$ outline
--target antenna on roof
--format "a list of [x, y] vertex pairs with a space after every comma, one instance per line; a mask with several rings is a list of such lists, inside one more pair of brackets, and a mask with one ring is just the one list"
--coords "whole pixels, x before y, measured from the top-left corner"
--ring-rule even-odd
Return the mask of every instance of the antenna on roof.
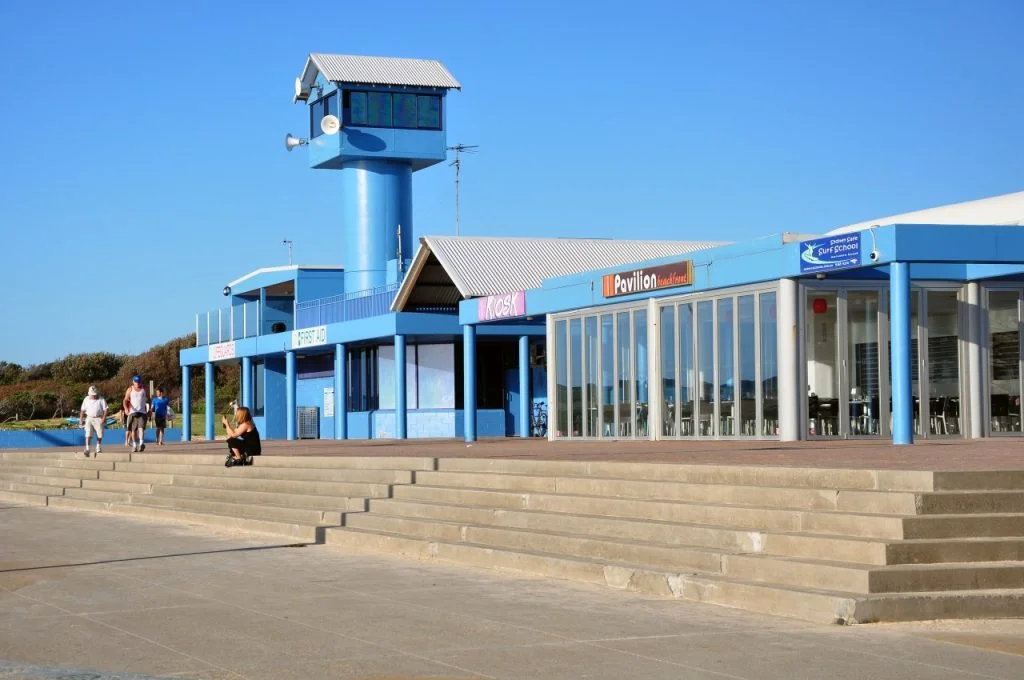
[[290, 267], [292, 264], [292, 240], [285, 239], [281, 242], [288, 247], [288, 263]]
[[460, 226], [460, 205], [459, 198], [461, 161], [460, 154], [464, 152], [469, 153], [475, 153], [479, 146], [477, 145], [471, 145], [458, 144], [446, 148], [455, 151], [455, 159], [449, 165], [455, 167], [455, 204], [456, 208], [455, 223], [455, 234], [459, 236]]

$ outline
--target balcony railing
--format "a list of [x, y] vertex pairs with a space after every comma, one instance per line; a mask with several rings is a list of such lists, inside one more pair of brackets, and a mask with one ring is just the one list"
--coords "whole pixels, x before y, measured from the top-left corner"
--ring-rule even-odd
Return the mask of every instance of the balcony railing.
[[399, 282], [352, 293], [333, 296], [297, 303], [295, 307], [295, 328], [305, 328], [389, 314], [391, 305], [400, 286]]
[[260, 327], [260, 307], [258, 301], [251, 301], [239, 306], [224, 308], [196, 315], [196, 346], [200, 346], [258, 336]]

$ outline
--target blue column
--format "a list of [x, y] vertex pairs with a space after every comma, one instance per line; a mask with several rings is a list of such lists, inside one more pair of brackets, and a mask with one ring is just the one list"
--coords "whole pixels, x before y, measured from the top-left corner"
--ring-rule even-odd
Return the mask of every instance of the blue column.
[[345, 344], [335, 344], [334, 400], [335, 424], [335, 439], [343, 440], [347, 438], [347, 353]]
[[892, 439], [894, 445], [908, 445], [913, 443], [913, 400], [911, 378], [911, 290], [909, 262], [893, 262], [890, 266], [890, 324], [892, 391], [892, 408], [893, 418]]
[[211, 362], [206, 362], [204, 367], [205, 385], [205, 440], [213, 440], [215, 437], [215, 395], [214, 372], [214, 364]]
[[181, 404], [181, 411], [180, 416], [182, 420], [182, 441], [187, 442], [191, 440], [191, 424], [192, 410], [191, 403], [190, 366], [184, 364], [181, 368], [182, 383]]
[[477, 438], [476, 428], [477, 422], [476, 373], [475, 347], [476, 343], [476, 330], [474, 325], [463, 325], [464, 357], [464, 436], [466, 442], [474, 442]]
[[286, 440], [293, 440], [297, 439], [296, 432], [296, 357], [294, 351], [286, 351]]
[[396, 335], [394, 339], [395, 383], [395, 405], [396, 427], [396, 439], [407, 439], [407, 402], [406, 379], [406, 344], [404, 335]]
[[530, 405], [530, 391], [531, 393], [529, 358], [529, 336], [522, 335], [519, 339], [519, 404], [520, 418], [518, 435], [523, 438], [529, 437], [531, 412]]
[[254, 407], [252, 388], [252, 361], [251, 357], [243, 357], [241, 363], [241, 405], [246, 407], [252, 411]]

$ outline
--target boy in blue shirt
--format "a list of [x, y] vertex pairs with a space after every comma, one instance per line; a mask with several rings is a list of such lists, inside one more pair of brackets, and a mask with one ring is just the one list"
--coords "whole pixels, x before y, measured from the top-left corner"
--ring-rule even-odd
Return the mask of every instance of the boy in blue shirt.
[[156, 437], [158, 445], [164, 445], [164, 433], [167, 423], [167, 412], [170, 399], [166, 396], [163, 388], [156, 388], [156, 395], [152, 401], [152, 410], [155, 416]]

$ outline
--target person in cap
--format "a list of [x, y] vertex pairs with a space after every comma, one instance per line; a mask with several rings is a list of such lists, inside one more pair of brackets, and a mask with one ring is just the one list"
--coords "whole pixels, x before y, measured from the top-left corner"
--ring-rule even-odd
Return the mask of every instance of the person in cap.
[[138, 375], [133, 375], [132, 384], [126, 392], [122, 405], [129, 414], [127, 428], [133, 436], [132, 452], [145, 451], [144, 433], [149, 406], [146, 390], [142, 387], [142, 378]]
[[152, 409], [155, 424], [157, 445], [163, 445], [165, 430], [167, 426], [170, 399], [166, 396], [162, 387], [156, 387], [156, 395], [152, 401]]
[[89, 443], [92, 433], [95, 433], [96, 441], [95, 453], [97, 457], [102, 450], [102, 443], [105, 420], [107, 416], [107, 405], [105, 401], [99, 394], [95, 385], [88, 388], [88, 393], [81, 406], [79, 419], [85, 431], [85, 447], [83, 452], [86, 457], [90, 456]]

